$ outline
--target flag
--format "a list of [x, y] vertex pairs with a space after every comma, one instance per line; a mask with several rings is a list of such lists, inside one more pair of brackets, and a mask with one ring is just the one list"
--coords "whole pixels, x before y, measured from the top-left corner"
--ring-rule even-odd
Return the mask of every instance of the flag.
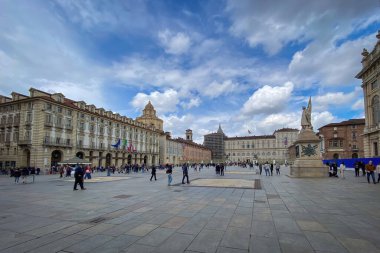
[[125, 138], [123, 141], [123, 147], [126, 148], [127, 148], [127, 140]]
[[120, 145], [121, 140], [119, 139], [118, 139], [117, 143], [110, 145], [113, 147], [118, 148]]
[[251, 134], [251, 132], [248, 128], [248, 134]]

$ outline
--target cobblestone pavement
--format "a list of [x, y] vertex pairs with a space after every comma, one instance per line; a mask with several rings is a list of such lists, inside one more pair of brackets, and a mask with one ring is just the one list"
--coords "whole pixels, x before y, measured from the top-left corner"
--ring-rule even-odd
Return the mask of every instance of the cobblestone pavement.
[[[255, 175], [252, 170], [229, 166], [223, 179], [260, 180], [261, 189], [212, 187], [195, 187], [191, 185], [182, 185], [180, 169], [175, 169], [173, 186], [167, 186], [167, 178], [163, 171], [158, 172], [158, 181], [149, 181], [150, 174], [112, 175], [125, 179], [111, 181], [99, 178], [97, 183], [85, 183], [86, 191], [73, 191], [73, 182], [66, 179], [59, 179], [57, 175], [45, 176], [38, 176], [34, 184], [14, 184], [11, 177], [0, 177], [1, 194], [0, 199], [0, 252], [16, 253], [21, 252], [91, 252], [95, 253], [120, 252], [233, 252], [271, 252], [303, 252], [380, 252], [380, 184], [367, 184], [365, 177], [355, 178], [352, 172], [348, 172], [345, 179], [328, 178], [320, 179], [294, 179], [286, 176], [287, 168], [282, 168], [282, 175], [270, 177]], [[222, 178], [214, 174], [213, 169], [205, 169], [200, 172], [190, 171], [190, 180]], [[95, 174], [96, 178], [105, 174]]]

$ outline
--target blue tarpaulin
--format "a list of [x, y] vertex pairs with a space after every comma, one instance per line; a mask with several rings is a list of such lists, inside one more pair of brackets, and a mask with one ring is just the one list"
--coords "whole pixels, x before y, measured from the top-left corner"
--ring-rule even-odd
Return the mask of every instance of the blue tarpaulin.
[[336, 163], [338, 167], [343, 161], [347, 168], [353, 168], [355, 167], [355, 163], [359, 161], [364, 162], [364, 164], [369, 164], [367, 163], [371, 160], [375, 166], [379, 164], [380, 162], [380, 157], [375, 157], [377, 158], [361, 158], [343, 159], [337, 159], [323, 160], [324, 165], [325, 164], [329, 163]]

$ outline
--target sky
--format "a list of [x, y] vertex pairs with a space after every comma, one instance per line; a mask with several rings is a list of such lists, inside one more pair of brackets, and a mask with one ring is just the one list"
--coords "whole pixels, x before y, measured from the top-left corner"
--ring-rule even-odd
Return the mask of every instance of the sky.
[[194, 141], [203, 143], [203, 135], [217, 131], [220, 123], [227, 136], [247, 136], [249, 130], [255, 135], [271, 134], [277, 129], [285, 127], [300, 128], [302, 106], [306, 106], [310, 95], [312, 99], [312, 122], [315, 130], [328, 123], [364, 117], [364, 106], [361, 80], [355, 79], [355, 75], [361, 70], [362, 48], [372, 50], [376, 42], [376, 35], [380, 27], [380, 0], [324, 0], [314, 1], [292, 0], [279, 1], [275, 0], [186, 0], [147, 1], [141, 0], [75, 0], [0, 0], [0, 94], [9, 96], [12, 90], [26, 95], [31, 87], [50, 92], [60, 92], [70, 99], [84, 101], [131, 118], [140, 116], [149, 99], [156, 109], [158, 116], [164, 120], [164, 131], [170, 131], [173, 137], [184, 137], [186, 129], [192, 129]]

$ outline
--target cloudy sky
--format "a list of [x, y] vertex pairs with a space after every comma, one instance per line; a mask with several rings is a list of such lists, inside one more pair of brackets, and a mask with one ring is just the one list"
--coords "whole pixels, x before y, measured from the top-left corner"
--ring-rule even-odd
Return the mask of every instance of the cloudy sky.
[[30, 86], [50, 92], [61, 92], [71, 99], [80, 100], [134, 118], [140, 115], [145, 104], [150, 99], [164, 122], [164, 131], [171, 131], [174, 137], [184, 136], [185, 129], [192, 128], [196, 142], [202, 142], [204, 134], [216, 131], [220, 122], [227, 136], [248, 135], [248, 129], [257, 135], [270, 134], [276, 129], [287, 127], [299, 128], [302, 106], [307, 104], [308, 97], [312, 96], [314, 129], [331, 122], [354, 118], [363, 117], [363, 98], [360, 82], [353, 77], [361, 70], [361, 52], [364, 47], [371, 50], [376, 42], [375, 36], [380, 26], [380, 0], [325, 0], [313, 1], [291, 0], [282, 1], [270, 0], [161, 1], [119, 0], [76, 1], [64, 0], [0, 0], [0, 94], [9, 95], [12, 91], [27, 94]]

